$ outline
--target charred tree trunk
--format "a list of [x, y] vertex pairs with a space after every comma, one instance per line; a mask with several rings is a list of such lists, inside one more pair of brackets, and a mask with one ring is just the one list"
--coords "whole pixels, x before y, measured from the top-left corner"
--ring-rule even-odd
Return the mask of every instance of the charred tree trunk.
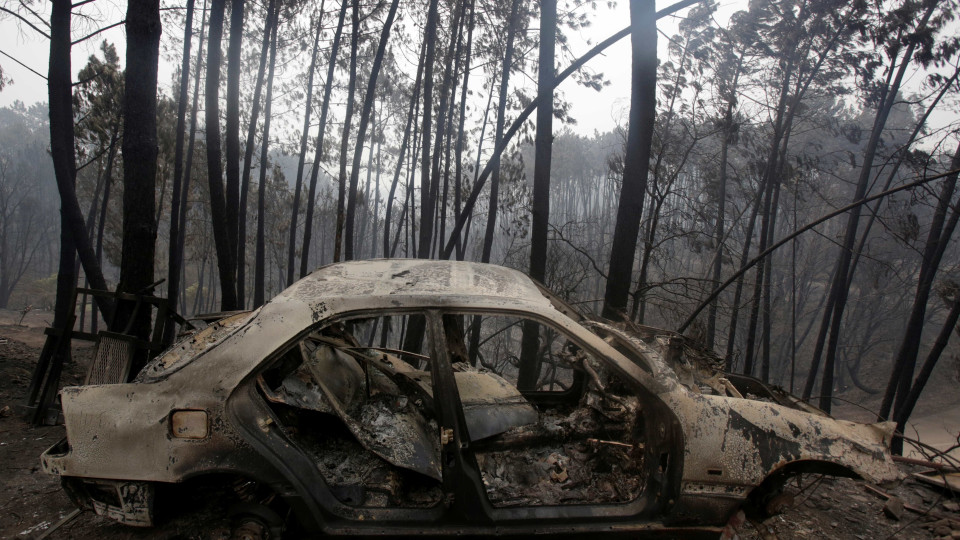
[[[766, 248], [769, 240], [773, 193], [778, 180], [777, 176], [779, 156], [786, 129], [784, 128], [791, 81], [794, 65], [791, 59], [784, 71], [772, 134], [772, 139], [764, 168], [763, 183], [763, 204], [761, 216], [761, 225], [759, 251], [763, 252]], [[756, 336], [763, 289], [762, 288], [766, 263], [757, 266], [753, 297], [749, 322], [747, 342], [745, 353], [745, 361], [743, 373], [752, 376]]]
[[[772, 254], [764, 260], [764, 272], [762, 306], [761, 305], [763, 320], [761, 335], [760, 377], [763, 382], [769, 383], [771, 355], [770, 348], [772, 324], [771, 320], [772, 284]], [[765, 244], [770, 245], [775, 242], [776, 221], [779, 205], [779, 196], [782, 184], [778, 179], [775, 184], [769, 219], [769, 233]], [[782, 179], [782, 167], [785, 156], [781, 154], [780, 163], [781, 172], [778, 176]]]
[[[849, 214], [837, 272], [835, 276], [831, 294], [835, 299], [832, 315], [830, 319], [830, 336], [827, 345], [823, 376], [821, 387], [820, 408], [829, 413], [831, 409], [835, 360], [840, 337], [840, 327], [849, 291], [848, 282], [848, 271], [851, 263], [852, 251], [857, 234], [862, 206], [858, 205]], [[887, 93], [877, 114], [870, 138], [867, 143], [863, 162], [853, 200], [859, 200], [865, 197], [869, 181], [872, 175], [872, 166], [884, 127], [895, 102], [906, 68], [913, 56], [914, 40], [908, 48], [892, 86]], [[932, 2], [918, 25], [918, 29], [925, 27], [937, 4]]]
[[[83, 214], [76, 197], [75, 186], [76, 174], [71, 73], [71, 36], [70, 32], [71, 14], [71, 4], [69, 0], [54, 0], [52, 4], [50, 26], [50, 50], [48, 74], [48, 90], [51, 143], [51, 153], [61, 204], [61, 236], [60, 261], [57, 282], [57, 297], [54, 326], [62, 329], [72, 307], [68, 304], [77, 279], [74, 267], [75, 254], [79, 255], [84, 272], [93, 288], [107, 290], [100, 266], [88, 238], [82, 234], [84, 227]], [[104, 318], [110, 320], [113, 309], [112, 301], [97, 297], [97, 306]]]
[[352, 25], [348, 88], [346, 109], [341, 139], [338, 184], [337, 212], [334, 251], [334, 262], [340, 262], [343, 244], [343, 233], [345, 218], [345, 213], [347, 174], [346, 168], [347, 164], [347, 153], [356, 92], [355, 91], [357, 75], [357, 52], [360, 28], [359, 7], [359, 0], [353, 0], [351, 12]]
[[[480, 128], [477, 145], [477, 155], [474, 168], [474, 190], [476, 190], [476, 186], [480, 179], [481, 172], [480, 165], [485, 132], [488, 125], [488, 120], [497, 79], [496, 72], [490, 82], [490, 89]], [[462, 261], [465, 256], [465, 252], [472, 226], [472, 211], [469, 218], [464, 225], [462, 234], [454, 232], [452, 236], [460, 247], [457, 251], [457, 259]], [[458, 210], [457, 220], [460, 221], [460, 213], [465, 213]], [[467, 202], [469, 206], [469, 196]]]
[[[184, 262], [183, 263], [186, 231], [186, 217], [189, 210], [188, 204], [188, 197], [192, 172], [199, 101], [199, 94], [204, 42], [204, 35], [206, 27], [206, 0], [205, 0], [196, 63], [193, 99], [191, 109], [191, 123], [188, 144], [186, 152], [186, 160], [180, 204], [179, 223], [180, 234], [177, 239], [175, 258], [177, 262], [177, 267], [181, 276], [185, 275]], [[194, 302], [194, 312], [196, 309], [196, 302]], [[202, 286], [198, 280], [198, 287]], [[186, 301], [184, 295], [184, 307]]]
[[[155, 202], [158, 146], [157, 131], [157, 80], [161, 26], [158, 0], [131, 0], [128, 4], [126, 19], [127, 48], [126, 53], [125, 88], [123, 101], [124, 133], [122, 148], [124, 160], [123, 228], [122, 255], [118, 291], [145, 295], [154, 279], [155, 244], [157, 229]], [[149, 339], [151, 326], [151, 311], [146, 309], [135, 311], [135, 302], [119, 301], [113, 321], [114, 331], [129, 327], [132, 333], [141, 339]], [[135, 356], [130, 373], [131, 379], [138, 373], [147, 360], [146, 354]]]
[[[231, 16], [228, 51], [226, 108], [226, 193], [225, 197], [226, 211], [226, 225], [228, 233], [230, 261], [235, 275], [237, 265], [244, 263], [238, 260], [238, 229], [240, 177], [240, 79], [243, 30], [244, 0], [231, 0]], [[235, 281], [237, 289], [243, 286], [241, 282]], [[242, 308], [237, 294], [237, 309]]]
[[302, 186], [303, 172], [307, 150], [308, 136], [312, 106], [314, 75], [318, 51], [319, 39], [322, 32], [323, 2], [321, 2], [320, 14], [316, 29], [309, 70], [303, 128], [301, 137], [295, 187], [289, 232], [287, 268], [287, 283], [292, 284], [294, 280], [294, 273], [296, 250], [296, 234]]
[[[736, 91], [742, 66], [742, 55], [738, 61], [737, 69], [734, 75], [726, 110], [724, 114], [719, 169], [717, 214], [714, 231], [714, 236], [717, 243], [712, 268], [712, 277], [714, 284], [714, 290], [719, 286], [722, 274], [722, 264], [724, 248], [726, 195], [727, 181], [727, 170], [729, 151], [729, 146], [734, 135], [734, 109], [736, 102]], [[715, 344], [716, 325], [718, 301], [714, 300], [710, 305], [707, 324], [706, 341], [707, 348], [712, 350]]]
[[[849, 274], [853, 246], [857, 236], [861, 206], [857, 205], [849, 214], [844, 239], [835, 269], [810, 370], [804, 389], [803, 399], [810, 399], [822, 355], [825, 351], [823, 379], [821, 385], [820, 408], [830, 413], [831, 406], [835, 356], [839, 342], [839, 332], [849, 288]], [[864, 157], [853, 200], [860, 200], [866, 195], [867, 185], [871, 176], [873, 163], [885, 124], [895, 102], [907, 67], [912, 59], [917, 42], [913, 39], [906, 49], [894, 76], [894, 63], [891, 64], [886, 84], [881, 88], [879, 105], [870, 136], [864, 150]], [[938, 3], [934, 2], [929, 4], [917, 26], [917, 30], [925, 27]]]
[[[430, 142], [432, 130], [433, 104], [433, 72], [435, 60], [435, 44], [437, 37], [438, 13], [438, 0], [430, 0], [424, 36], [426, 47], [424, 63], [423, 112], [422, 139], [421, 174], [421, 217], [420, 222], [418, 258], [429, 258], [432, 235], [433, 220], [428, 209], [432, 208], [430, 180], [431, 167], [430, 152]], [[413, 332], [408, 332], [408, 336]]]
[[259, 63], [253, 98], [251, 114], [245, 145], [244, 159], [241, 179], [240, 198], [238, 213], [237, 276], [238, 306], [242, 309], [246, 304], [245, 290], [246, 284], [247, 205], [253, 154], [256, 146], [255, 140], [257, 127], [261, 108], [261, 99], [263, 83], [269, 51], [270, 38], [273, 28], [277, 24], [279, 10], [276, 6], [276, 0], [270, 0], [268, 3]]
[[652, 0], [630, 2], [632, 33], [632, 61], [631, 102], [628, 137], [625, 158], [622, 189], [619, 198], [619, 202], [602, 313], [604, 317], [613, 320], [621, 320], [625, 315], [649, 169], [649, 163], [656, 108], [656, 71], [657, 67], [656, 46], [657, 42], [655, 5]]
[[376, 94], [376, 85], [384, 54], [398, 6], [399, 0], [392, 0], [386, 19], [383, 25], [370, 76], [358, 126], [357, 138], [355, 143], [352, 167], [350, 176], [349, 195], [346, 214], [345, 260], [352, 260], [354, 256], [354, 227], [357, 199], [357, 191], [362, 153], [366, 135], [367, 126], [369, 122]]
[[[416, 78], [399, 151], [394, 176], [386, 202], [383, 241], [383, 251], [384, 257], [392, 256], [393, 251], [390, 246], [390, 233], [392, 210], [392, 204], [396, 194], [396, 190], [404, 164], [404, 159], [410, 136], [411, 127], [415, 120], [416, 114], [416, 106], [419, 101], [419, 96], [424, 66], [425, 45], [421, 49]], [[398, 226], [398, 231], [402, 227]]]
[[[498, 110], [496, 126], [495, 147], [499, 148], [503, 142], [507, 95], [509, 88], [509, 82], [512, 65], [518, 13], [520, 0], [513, 0], [508, 23], [507, 41], [500, 76], [501, 76], [500, 89], [498, 100]], [[500, 155], [498, 154], [493, 157], [494, 162], [491, 180], [489, 205], [484, 239], [481, 257], [481, 261], [486, 263], [490, 261], [498, 207], [500, 176]]]
[[[178, 104], [174, 160], [174, 175], [172, 189], [168, 256], [167, 296], [170, 310], [177, 311], [181, 275], [180, 268], [181, 262], [177, 257], [177, 248], [182, 232], [180, 228], [180, 219], [182, 191], [184, 142], [186, 127], [186, 110], [189, 93], [190, 57], [191, 43], [193, 31], [194, 0], [188, 0], [186, 18], [184, 30], [184, 41], [181, 68], [181, 75]], [[167, 344], [172, 343], [174, 336], [174, 325], [170, 324], [165, 329], [164, 340]]]
[[[952, 333], [956, 330], [958, 321], [960, 317], [960, 294], [952, 302], [951, 308], [936, 340], [932, 346], [917, 378], [896, 414], [897, 427], [896, 432], [905, 433], [906, 423], [912, 412], [941, 355], [949, 342]], [[895, 436], [892, 446], [892, 451], [897, 454], [902, 454], [903, 439]]]
[[[470, 66], [473, 44], [473, 33], [475, 26], [475, 2], [469, 2], [470, 16], [468, 27], [468, 31], [463, 73], [463, 80], [461, 88], [460, 109], [456, 143], [455, 148], [455, 180], [454, 203], [454, 217], [460, 214], [463, 186], [463, 176], [462, 167], [463, 163], [464, 135], [467, 93], [469, 80]], [[456, 260], [463, 260], [463, 252], [464, 244], [461, 240], [461, 235], [456, 235]]]
[[[737, 280], [731, 314], [726, 354], [726, 371], [732, 371], [734, 362], [734, 353], [737, 329], [739, 318], [739, 311], [744, 281], [744, 275], [741, 275]], [[741, 256], [739, 267], [742, 268], [747, 264], [750, 259], [749, 255], [753, 234], [763, 197], [762, 183], [758, 190], [746, 231], [743, 249]]]
[[[940, 262], [956, 226], [960, 211], [954, 210], [947, 219], [959, 176], [955, 173], [945, 178], [940, 194], [938, 202], [923, 250], [920, 271], [912, 308], [895, 358], [893, 367], [880, 409], [880, 418], [889, 418], [892, 404], [895, 418], [899, 419], [905, 402], [909, 394], [915, 365], [920, 346], [929, 298]], [[951, 170], [960, 169], [960, 147], [959, 145], [951, 163]]]
[[460, 33], [462, 29], [463, 3], [455, 8], [449, 29], [450, 40], [445, 57], [443, 75], [441, 81], [439, 106], [436, 114], [437, 118], [434, 146], [434, 151], [431, 159], [430, 206], [421, 208], [421, 214], [428, 213], [436, 233], [431, 234], [431, 244], [430, 255], [434, 253], [438, 240], [442, 240], [442, 232], [445, 228], [436, 224], [439, 217], [438, 204], [445, 204], [445, 201], [440, 201], [441, 165], [445, 151], [450, 146], [444, 142], [450, 140], [446, 135], [450, 128], [449, 108], [452, 101], [452, 95], [456, 90], [451, 91], [453, 76], [453, 64]]
[[316, 188], [322, 157], [326, 122], [336, 63], [347, 6], [347, 2], [343, 0], [341, 7], [330, 55], [319, 124], [315, 155], [311, 173], [311, 178], [306, 211], [301, 258], [300, 277], [306, 276], [308, 270], [310, 243], [312, 238], [313, 218], [315, 204]]
[[269, 141], [271, 118], [273, 81], [276, 61], [277, 38], [279, 23], [279, 19], [273, 28], [270, 43], [270, 50], [269, 71], [266, 84], [267, 86], [264, 110], [264, 129], [260, 162], [258, 202], [257, 230], [255, 264], [254, 308], [262, 306], [265, 299], [265, 223], [266, 219], [265, 206], [266, 199], [265, 195], [267, 187], [266, 177], [268, 166]]
[[547, 237], [549, 217], [549, 201], [552, 146], [553, 88], [557, 9], [556, 0], [541, 0], [541, 7], [539, 66], [538, 71], [538, 92], [541, 103], [537, 111], [537, 127], [535, 139], [535, 155], [533, 191], [530, 267], [530, 276], [541, 282], [546, 282]]
[[457, 86], [460, 80], [458, 75], [461, 71], [464, 20], [463, 11], [467, 9], [469, 3], [464, 3], [459, 18], [459, 24], [456, 30], [455, 46], [453, 70], [452, 75], [452, 86], [449, 93], [450, 112], [446, 116], [443, 168], [443, 184], [442, 193], [437, 220], [439, 231], [435, 237], [441, 244], [446, 235], [447, 210], [449, 206], [450, 176], [452, 153], [452, 139], [455, 101], [454, 97], [457, 93]]
[[212, 226], [216, 253], [221, 292], [221, 310], [228, 311], [237, 309], [236, 266], [232, 258], [231, 245], [233, 241], [227, 219], [227, 210], [224, 192], [220, 130], [219, 123], [219, 91], [221, 60], [221, 46], [223, 34], [223, 23], [226, 0], [212, 0], [210, 16], [210, 29], [206, 79], [205, 104], [206, 144]]
[[[535, 138], [535, 154], [531, 236], [530, 276], [542, 283], [546, 283], [547, 234], [548, 230], [552, 136], [554, 62], [555, 51], [557, 6], [555, 0], [541, 0], [539, 65], [538, 70], [538, 92], [541, 103], [537, 111], [537, 126]], [[538, 332], [539, 324], [533, 321], [524, 321], [521, 348], [521, 358], [518, 375], [518, 388], [522, 390], [535, 390], [539, 371], [536, 359], [539, 346]]]
[[[96, 241], [94, 245], [96, 261], [102, 265], [102, 258], [103, 240], [109, 200], [113, 178], [113, 168], [115, 161], [117, 150], [117, 145], [120, 134], [120, 123], [119, 119], [114, 127], [114, 134], [110, 149], [107, 156], [107, 162], [104, 173], [104, 184], [103, 197], [101, 202], [97, 227]], [[99, 319], [96, 313], [93, 313], [91, 317], [91, 324], [90, 329], [91, 333], [96, 334], [98, 330], [99, 323]]]

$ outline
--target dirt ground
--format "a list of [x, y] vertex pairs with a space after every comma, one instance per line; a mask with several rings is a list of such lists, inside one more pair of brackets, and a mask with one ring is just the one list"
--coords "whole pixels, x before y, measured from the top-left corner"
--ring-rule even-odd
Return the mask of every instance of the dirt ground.
[[[75, 507], [60, 487], [58, 480], [40, 471], [38, 455], [65, 436], [63, 426], [34, 427], [23, 421], [14, 411], [15, 405], [23, 402], [33, 368], [43, 343], [42, 328], [53, 318], [50, 312], [32, 311], [19, 325], [19, 312], [0, 310], [0, 476], [0, 539], [36, 539], [56, 528], [47, 538], [162, 539], [227, 539], [230, 526], [215, 494], [199, 492], [181, 505], [181, 512], [162, 521], [159, 527], [148, 529], [127, 527], [85, 511], [57, 528], [58, 523], [74, 511]], [[907, 506], [893, 518], [884, 513], [886, 500], [859, 481], [807, 475], [786, 489], [793, 501], [782, 513], [766, 520], [748, 522], [740, 528], [740, 537], [746, 539], [779, 539], [835, 538], [850, 539], [947, 538], [960, 539], [960, 499], [909, 478], [900, 484], [883, 490]], [[74, 362], [66, 368], [63, 378], [64, 385], [78, 384], [82, 379], [92, 351], [88, 343], [74, 342]], [[906, 474], [919, 471], [920, 467], [903, 465]], [[956, 406], [947, 409], [950, 414], [957, 414]]]
[[[77, 509], [60, 487], [58, 479], [42, 472], [39, 467], [39, 455], [65, 436], [63, 426], [35, 427], [24, 421], [13, 409], [25, 400], [33, 368], [43, 345], [43, 329], [52, 319], [52, 313], [35, 310], [27, 314], [20, 326], [20, 313], [8, 310], [0, 310], [0, 539], [36, 539]], [[218, 508], [216, 499], [197, 493], [194, 499], [181, 505], [195, 510], [164, 521], [160, 527], [147, 530], [128, 527], [85, 511], [57, 529], [47, 538], [58, 539], [225, 539], [229, 537], [229, 526], [224, 509]], [[82, 381], [91, 358], [90, 343], [74, 341], [74, 362], [66, 366], [61, 385], [75, 385]]]

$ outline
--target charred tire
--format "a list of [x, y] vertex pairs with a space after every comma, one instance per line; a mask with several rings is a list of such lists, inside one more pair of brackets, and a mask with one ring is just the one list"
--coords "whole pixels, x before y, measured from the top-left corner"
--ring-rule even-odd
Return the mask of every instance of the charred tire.
[[231, 508], [230, 513], [232, 526], [230, 540], [278, 540], [282, 538], [284, 520], [272, 509], [264, 505], [253, 503], [240, 503]]

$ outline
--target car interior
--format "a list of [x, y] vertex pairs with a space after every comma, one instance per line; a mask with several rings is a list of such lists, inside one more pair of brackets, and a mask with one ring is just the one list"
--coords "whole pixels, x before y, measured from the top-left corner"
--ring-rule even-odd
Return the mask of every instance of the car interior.
[[313, 460], [334, 496], [345, 505], [375, 508], [427, 508], [443, 501], [441, 445], [446, 442], [434, 397], [436, 390], [430, 367], [436, 357], [450, 361], [472, 451], [490, 504], [494, 507], [549, 506], [626, 503], [636, 500], [644, 491], [651, 471], [663, 473], [667, 463], [650, 463], [643, 400], [581, 344], [550, 324], [512, 313], [439, 313], [442, 336], [435, 336], [424, 313], [411, 313], [345, 318], [323, 324], [287, 350], [259, 374], [257, 389], [278, 417], [288, 438]]

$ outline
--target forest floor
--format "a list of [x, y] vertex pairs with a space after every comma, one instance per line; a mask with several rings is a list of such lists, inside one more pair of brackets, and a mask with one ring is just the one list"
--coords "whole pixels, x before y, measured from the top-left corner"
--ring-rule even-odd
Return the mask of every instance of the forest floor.
[[[41, 472], [38, 455], [65, 436], [63, 426], [33, 427], [15, 413], [15, 405], [23, 402], [33, 368], [43, 344], [43, 328], [53, 319], [50, 312], [33, 311], [19, 324], [20, 313], [0, 309], [0, 539], [35, 539], [55, 528], [48, 538], [161, 539], [228, 539], [229, 529], [225, 509], [218, 507], [217, 497], [201, 494], [184, 506], [190, 509], [162, 522], [160, 526], [148, 530], [128, 527], [86, 511], [58, 527], [60, 521], [70, 516], [75, 507], [61, 488], [57, 479]], [[960, 499], [909, 478], [884, 492], [905, 505], [906, 509], [893, 512], [897, 517], [887, 516], [885, 498], [861, 481], [808, 475], [802, 478], [802, 484], [791, 484], [786, 491], [793, 496], [793, 503], [780, 514], [761, 522], [748, 522], [739, 529], [742, 539], [771, 539], [841, 538], [878, 540], [889, 538], [960, 538]], [[951, 443], [960, 422], [958, 407], [944, 403], [942, 412], [928, 411], [927, 428], [935, 434], [943, 431], [944, 445]], [[74, 363], [67, 366], [62, 379], [64, 385], [79, 384], [92, 355], [89, 343], [74, 342]], [[920, 471], [918, 466], [902, 465], [905, 474]]]

